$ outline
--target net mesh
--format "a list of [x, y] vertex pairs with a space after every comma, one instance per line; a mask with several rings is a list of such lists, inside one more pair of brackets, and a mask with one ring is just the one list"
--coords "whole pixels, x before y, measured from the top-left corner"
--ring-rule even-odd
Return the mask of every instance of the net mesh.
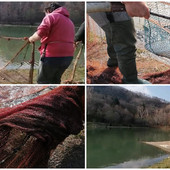
[[[0, 67], [0, 83], [7, 84], [18, 84], [16, 83], [26, 84], [31, 83], [33, 80], [34, 79], [30, 80], [30, 72], [32, 60], [32, 56], [33, 48], [32, 44], [28, 43], [28, 42], [23, 40], [23, 39], [12, 37], [1, 37], [0, 40], [0, 42], [2, 45], [0, 49], [0, 58], [1, 62]], [[38, 68], [38, 60], [34, 58], [33, 65], [34, 64], [33, 70], [34, 69]], [[35, 48], [34, 50], [34, 56], [35, 58]]]
[[[89, 62], [89, 61], [96, 64], [96, 62], [99, 62], [100, 67], [101, 66], [105, 64], [104, 62], [108, 59], [107, 48], [106, 38], [105, 33], [90, 16], [87, 15], [87, 62]], [[94, 62], [93, 60], [94, 57]]]
[[[149, 20], [145, 20], [144, 28], [145, 34], [145, 45], [146, 49], [153, 53], [157, 55], [166, 57], [170, 58], [170, 19], [163, 18], [159, 16], [157, 16], [151, 15], [150, 19]], [[149, 2], [147, 4], [150, 9], [150, 11], [155, 13], [159, 15], [170, 16], [170, 3], [162, 2]]]

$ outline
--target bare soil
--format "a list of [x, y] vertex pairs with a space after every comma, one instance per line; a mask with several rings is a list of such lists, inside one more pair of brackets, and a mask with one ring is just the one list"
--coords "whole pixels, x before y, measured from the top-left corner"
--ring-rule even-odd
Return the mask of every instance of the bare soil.
[[[88, 42], [87, 49], [87, 83], [90, 84], [120, 84], [122, 83], [121, 78], [122, 80], [122, 76], [118, 68], [108, 68], [107, 65], [108, 56], [106, 50], [107, 46], [105, 42], [98, 43]], [[151, 53], [144, 49], [143, 44], [142, 46], [140, 42], [138, 45], [137, 43], [137, 56], [136, 60], [138, 73], [138, 77], [141, 78], [145, 79], [149, 81], [153, 84], [170, 84], [170, 65], [167, 63], [161, 61], [154, 58], [154, 54]]]

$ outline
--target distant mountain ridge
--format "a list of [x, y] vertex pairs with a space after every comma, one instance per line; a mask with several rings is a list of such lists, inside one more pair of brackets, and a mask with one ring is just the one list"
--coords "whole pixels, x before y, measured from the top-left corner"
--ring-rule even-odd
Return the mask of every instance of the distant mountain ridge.
[[150, 104], [154, 104], [154, 106], [159, 106], [157, 107], [163, 106], [168, 103], [168, 102], [164, 100], [157, 97], [152, 97], [145, 95], [147, 94], [137, 92], [133, 92], [122, 87], [118, 86], [107, 87], [107, 88], [104, 86], [97, 86], [93, 87], [96, 92], [104, 95], [117, 96], [119, 99], [128, 101], [129, 102], [135, 102], [134, 99], [135, 98], [140, 98], [142, 102], [143, 99], [143, 102]]
[[151, 97], [141, 93], [133, 92], [122, 87], [118, 86], [111, 86], [113, 87], [105, 86], [93, 86], [93, 87], [87, 87], [87, 120], [91, 122], [100, 122], [105, 123], [112, 126], [116, 125], [135, 126], [170, 126], [170, 102], [161, 99], [156, 97]]

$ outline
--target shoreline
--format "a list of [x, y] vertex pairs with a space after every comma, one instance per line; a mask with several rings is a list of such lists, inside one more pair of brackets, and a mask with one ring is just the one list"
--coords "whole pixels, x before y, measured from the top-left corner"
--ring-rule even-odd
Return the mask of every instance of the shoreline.
[[104, 123], [98, 122], [87, 122], [87, 126], [91, 127], [89, 128], [93, 128], [104, 127], [109, 129], [116, 128], [144, 128], [159, 129], [166, 130], [170, 130], [170, 126], [134, 126], [136, 125], [129, 126], [119, 125], [111, 126]]
[[[170, 138], [169, 141], [160, 142], [153, 142], [141, 141], [141, 142], [159, 149], [165, 152], [167, 152], [167, 155], [151, 159], [141, 160], [141, 161], [145, 162], [145, 161], [147, 162], [146, 166], [137, 167], [140, 168], [170, 168], [170, 150], [169, 151], [165, 148], [164, 150], [163, 147], [167, 147], [168, 144], [169, 148], [170, 148]], [[136, 129], [140, 128], [147, 129], [160, 129], [164, 131], [170, 131], [170, 127], [169, 126], [167, 127], [162, 126], [154, 127], [142, 127], [136, 126], [138, 127], [132, 126], [108, 126], [107, 124], [98, 122], [87, 122], [87, 129], [93, 130], [98, 129], [114, 129], [118, 128], [125, 129]], [[133, 160], [131, 161], [122, 163], [114, 166], [110, 166], [110, 168], [130, 168], [125, 166], [130, 166], [130, 163], [134, 162], [137, 165], [141, 163], [140, 160]], [[156, 146], [158, 145], [160, 145], [161, 146]], [[151, 164], [149, 163], [154, 162]], [[156, 145], [154, 144], [156, 143]], [[132, 168], [134, 167], [130, 167]]]

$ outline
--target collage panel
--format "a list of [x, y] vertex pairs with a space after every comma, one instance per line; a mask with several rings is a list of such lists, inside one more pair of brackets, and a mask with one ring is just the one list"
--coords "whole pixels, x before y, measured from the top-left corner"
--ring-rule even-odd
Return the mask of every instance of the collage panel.
[[38, 2], [27, 2], [22, 1], [18, 2], [0, 2], [0, 54], [0, 84], [73, 84], [85, 84], [85, 62], [84, 53], [85, 49], [84, 46], [85, 29], [84, 25], [85, 15], [85, 2], [82, 1], [78, 2], [66, 2], [60, 1], [52, 2], [48, 1]]
[[85, 90], [84, 86], [12, 86], [1, 86], [0, 89], [0, 131], [0, 168], [85, 168], [85, 151], [84, 116], [85, 105], [84, 102]]
[[[11, 2], [4, 2], [0, 1], [0, 85], [0, 102], [0, 168], [85, 168], [85, 85], [85, 50], [85, 1], [80, 1], [75, 2], [59, 1], [53, 2], [49, 1], [27, 2], [29, 1]], [[66, 85], [58, 86], [58, 84], [68, 84]]]
[[87, 89], [87, 168], [159, 168], [170, 168], [170, 129], [170, 98], [169, 96], [170, 86], [146, 86], [124, 85], [120, 86], [88, 86]]
[[169, 95], [170, 87], [170, 42], [170, 3], [159, 1], [138, 2], [92, 1], [41, 1], [22, 1], [11, 2], [0, 1], [0, 132], [0, 168], [77, 168], [81, 169], [98, 168], [170, 168], [170, 99]]
[[169, 58], [170, 54], [170, 47], [169, 43], [170, 39], [169, 33], [170, 17], [169, 13], [170, 9], [170, 3], [168, 2], [153, 1], [143, 2], [112, 2], [108, 1], [104, 2], [98, 1], [87, 1], [87, 28], [86, 26], [87, 34], [87, 84], [170, 84], [169, 78], [170, 62]]
[[[87, 51], [86, 62], [87, 70], [87, 126], [87, 151], [86, 158], [87, 168], [170, 168], [170, 162], [169, 156], [170, 150], [170, 141], [169, 131], [170, 123], [169, 106], [170, 102], [169, 93], [170, 83], [169, 78], [170, 62], [169, 58], [170, 54], [170, 32], [169, 28], [170, 20], [170, 3], [161, 1], [133, 2], [87, 1], [87, 15], [86, 20], [87, 42]], [[151, 84], [163, 84], [167, 86], [157, 85]], [[117, 85], [119, 84], [129, 84], [127, 85]]]

